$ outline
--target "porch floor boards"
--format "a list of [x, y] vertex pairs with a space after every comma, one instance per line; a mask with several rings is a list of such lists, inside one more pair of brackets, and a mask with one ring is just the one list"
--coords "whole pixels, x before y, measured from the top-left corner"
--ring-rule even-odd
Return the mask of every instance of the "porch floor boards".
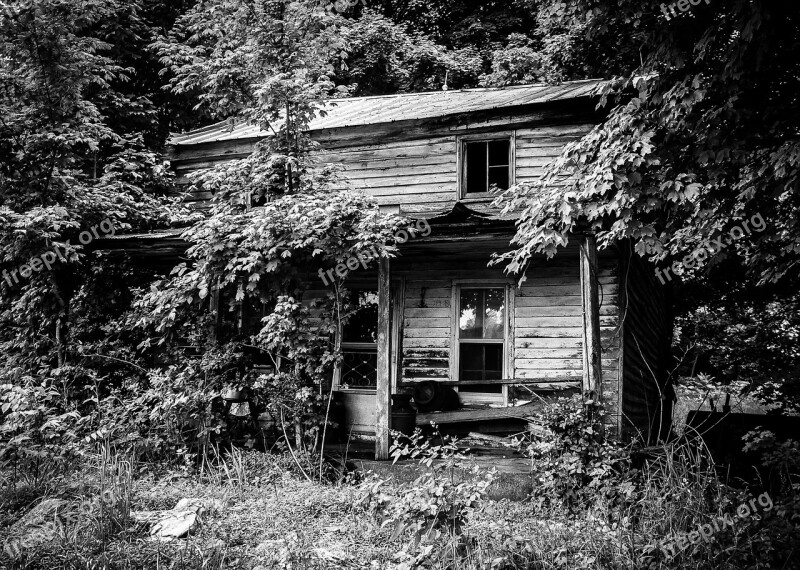
[[536, 411], [540, 406], [534, 403], [517, 406], [499, 407], [465, 407], [452, 411], [442, 411], [423, 413], [418, 413], [416, 417], [416, 425], [421, 426], [427, 426], [432, 422], [437, 424], [459, 423], [498, 420], [517, 419], [517, 420], [535, 416]]
[[[530, 466], [530, 460], [508, 449], [484, 446], [469, 446], [464, 463], [466, 467], [478, 466], [481, 472], [486, 472], [493, 468], [498, 472], [488, 490], [487, 495], [492, 500], [508, 499], [518, 501], [527, 499], [533, 488], [533, 479]], [[430, 469], [414, 460], [401, 460], [394, 464], [390, 461], [374, 461], [375, 443], [359, 441], [348, 444], [335, 444], [326, 446], [326, 454], [335, 461], [346, 466], [349, 471], [372, 472], [385, 479], [391, 479], [397, 483], [411, 483]], [[456, 477], [471, 478], [475, 475], [463, 467], [456, 467]], [[444, 460], [435, 460], [433, 464], [442, 464]]]

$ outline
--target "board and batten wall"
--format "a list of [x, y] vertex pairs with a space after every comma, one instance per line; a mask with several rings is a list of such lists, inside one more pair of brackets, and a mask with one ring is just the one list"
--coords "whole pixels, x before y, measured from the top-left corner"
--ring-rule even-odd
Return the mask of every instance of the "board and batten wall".
[[668, 386], [668, 371], [671, 354], [672, 321], [667, 300], [668, 289], [659, 284], [654, 272], [654, 267], [635, 254], [627, 252], [631, 244], [621, 244], [623, 264], [620, 271], [621, 305], [625, 316], [622, 329], [624, 386], [620, 403], [623, 416], [622, 433], [628, 437], [641, 436], [646, 442], [668, 439], [672, 412], [673, 392]]

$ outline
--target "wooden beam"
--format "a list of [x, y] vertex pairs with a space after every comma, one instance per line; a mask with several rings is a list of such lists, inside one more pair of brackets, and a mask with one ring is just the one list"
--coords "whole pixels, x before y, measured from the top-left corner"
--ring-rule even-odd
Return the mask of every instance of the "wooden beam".
[[583, 325], [583, 376], [582, 387], [584, 395], [584, 400], [599, 400], [602, 396], [602, 374], [598, 284], [598, 266], [596, 241], [594, 235], [584, 235], [581, 240], [580, 249], [580, 271]]
[[540, 386], [544, 386], [547, 390], [551, 386], [557, 385], [564, 388], [581, 387], [580, 383], [576, 381], [539, 381], [536, 379], [514, 378], [516, 379], [496, 379], [474, 380], [464, 380], [458, 381], [431, 379], [403, 380], [400, 384], [401, 386], [412, 387], [417, 384], [424, 382], [432, 381], [442, 385], [453, 386], [486, 385], [522, 385], [535, 387]]
[[417, 425], [427, 425], [432, 421], [438, 424], [464, 422], [470, 422], [488, 420], [496, 420], [532, 417], [536, 416], [537, 412], [541, 407], [540, 403], [515, 406], [499, 408], [486, 408], [464, 409], [454, 411], [444, 412], [418, 413], [416, 420]]
[[389, 459], [391, 388], [392, 369], [391, 362], [391, 279], [389, 258], [380, 257], [378, 265], [378, 319], [377, 342], [377, 375], [376, 398], [376, 447], [375, 454], [376, 460], [385, 460]]

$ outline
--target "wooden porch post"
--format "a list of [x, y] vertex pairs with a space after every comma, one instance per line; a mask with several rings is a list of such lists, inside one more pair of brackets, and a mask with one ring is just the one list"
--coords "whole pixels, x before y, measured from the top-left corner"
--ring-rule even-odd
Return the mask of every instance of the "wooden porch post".
[[379, 260], [378, 291], [377, 369], [376, 404], [376, 460], [385, 460], [389, 459], [390, 427], [391, 384], [391, 304], [391, 280], [389, 259], [382, 256]]
[[583, 323], [583, 371], [582, 388], [584, 400], [599, 400], [602, 395], [602, 379], [599, 308], [598, 283], [598, 264], [596, 240], [593, 235], [584, 235], [581, 240], [580, 249], [580, 271]]

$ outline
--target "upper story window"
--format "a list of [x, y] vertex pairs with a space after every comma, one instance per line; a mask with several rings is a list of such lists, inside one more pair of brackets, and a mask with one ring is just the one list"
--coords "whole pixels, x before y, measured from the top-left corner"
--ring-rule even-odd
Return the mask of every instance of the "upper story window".
[[511, 137], [504, 137], [484, 140], [463, 140], [462, 198], [488, 193], [492, 189], [508, 189], [512, 183], [512, 152]]

